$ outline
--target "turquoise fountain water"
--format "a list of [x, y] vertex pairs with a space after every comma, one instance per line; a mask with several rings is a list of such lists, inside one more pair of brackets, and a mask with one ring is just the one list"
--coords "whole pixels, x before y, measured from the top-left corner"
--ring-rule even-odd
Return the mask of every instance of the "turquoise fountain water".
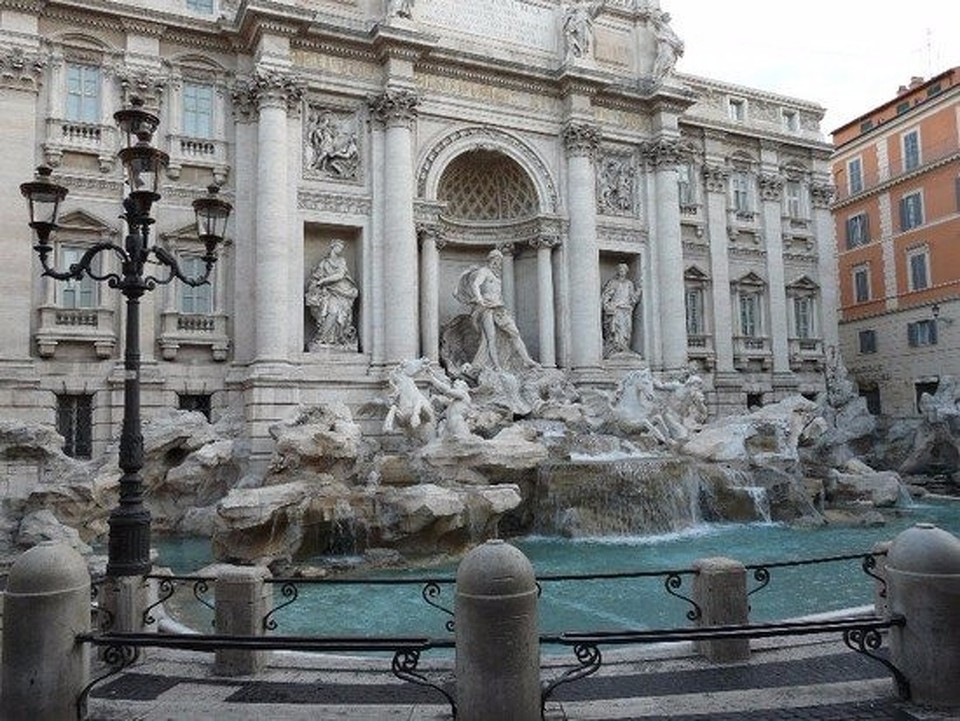
[[[530, 558], [539, 577], [551, 575], [674, 570], [689, 569], [696, 559], [721, 555], [752, 565], [867, 553], [877, 541], [889, 540], [913, 523], [929, 522], [960, 536], [960, 500], [928, 501], [900, 510], [885, 526], [850, 528], [835, 527], [793, 528], [777, 524], [706, 524], [681, 533], [638, 537], [614, 537], [572, 540], [549, 537], [525, 537], [511, 540]], [[388, 634], [444, 636], [448, 616], [426, 604], [421, 594], [423, 584], [367, 585], [325, 583], [321, 585], [299, 584], [297, 601], [275, 614], [279, 634], [341, 635]], [[658, 628], [688, 625], [689, 604], [666, 593], [663, 577], [652, 578], [543, 582], [540, 609], [542, 631]], [[874, 584], [856, 559], [808, 566], [771, 569], [770, 584], [750, 597], [752, 621], [770, 621], [872, 603]], [[172, 567], [177, 574], [194, 573], [209, 562], [209, 543], [192, 539], [159, 539], [156, 544], [159, 554], [158, 565]], [[352, 578], [382, 579], [413, 578], [449, 579], [440, 585], [436, 603], [453, 609], [455, 564], [411, 571], [356, 574]], [[186, 613], [189, 624], [209, 626], [210, 618], [195, 615], [199, 603], [185, 601], [169, 605]], [[684, 576], [679, 593], [691, 596], [691, 576]], [[284, 602], [277, 585], [276, 606]], [[748, 589], [758, 585], [748, 577]]]

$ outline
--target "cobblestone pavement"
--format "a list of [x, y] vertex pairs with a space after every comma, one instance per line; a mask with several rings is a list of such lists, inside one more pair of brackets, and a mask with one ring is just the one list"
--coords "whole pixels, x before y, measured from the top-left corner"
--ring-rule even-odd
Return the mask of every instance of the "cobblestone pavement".
[[[756, 642], [750, 662], [715, 666], [691, 654], [688, 645], [609, 653], [598, 674], [557, 688], [546, 706], [546, 721], [594, 720], [691, 721], [958, 721], [960, 713], [934, 712], [903, 702], [896, 695], [892, 677], [881, 663], [851, 651], [835, 638], [810, 640], [785, 647]], [[254, 678], [214, 678], [210, 654], [153, 650], [141, 663], [94, 686], [89, 702], [90, 721], [157, 721], [338, 720], [352, 719], [413, 721], [451, 719], [450, 709], [440, 692], [401, 681], [390, 674], [390, 657], [357, 659], [337, 657], [276, 654], [268, 670]], [[451, 684], [451, 658], [428, 661], [426, 654], [418, 669], [433, 682]], [[545, 649], [543, 679], [552, 680], [575, 663], [573, 657], [547, 655], [555, 649]]]

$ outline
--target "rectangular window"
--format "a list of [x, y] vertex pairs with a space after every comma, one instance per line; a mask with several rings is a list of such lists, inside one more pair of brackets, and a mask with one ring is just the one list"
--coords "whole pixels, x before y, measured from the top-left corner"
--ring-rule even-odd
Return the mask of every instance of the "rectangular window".
[[908, 344], [912, 347], [928, 346], [937, 344], [937, 328], [935, 319], [926, 319], [907, 324], [908, 338]]
[[63, 451], [66, 455], [77, 458], [92, 458], [92, 396], [85, 394], [63, 394], [57, 396], [57, 431], [63, 436], [65, 441]]
[[864, 330], [858, 332], [859, 354], [868, 354], [875, 353], [877, 349], [876, 331], [872, 329]]
[[848, 189], [850, 194], [856, 194], [861, 192], [864, 186], [863, 181], [862, 166], [862, 162], [860, 158], [853, 158], [847, 163], [848, 181]]
[[732, 121], [743, 122], [746, 118], [746, 101], [738, 98], [729, 98], [729, 116]]
[[900, 217], [901, 231], [907, 231], [922, 225], [923, 221], [922, 199], [920, 192], [915, 192], [900, 199]]
[[903, 152], [903, 163], [905, 171], [910, 171], [920, 166], [920, 146], [919, 131], [913, 130], [906, 133], [902, 136]]
[[896, 107], [896, 111], [898, 115], [902, 114], [910, 110], [911, 105], [909, 101], [904, 101], [899, 103], [898, 103]]
[[66, 68], [66, 96], [65, 111], [66, 119], [70, 121], [88, 123], [99, 123], [101, 119], [100, 112], [100, 97], [101, 71], [99, 67], [95, 66], [76, 64], [68, 64]]
[[809, 339], [814, 337], [813, 328], [813, 299], [807, 296], [794, 298], [794, 309], [795, 337], [799, 339]]
[[873, 119], [868, 119], [861, 122], [860, 127], [861, 132], [867, 132], [874, 127], [874, 123]]
[[740, 327], [741, 335], [747, 337], [758, 337], [760, 329], [759, 324], [759, 296], [754, 293], [741, 295], [739, 299], [740, 321]]
[[786, 182], [785, 187], [785, 195], [788, 217], [792, 219], [801, 219], [804, 217], [802, 200], [802, 186], [800, 182], [791, 180]]
[[909, 287], [911, 291], [923, 290], [929, 287], [928, 258], [927, 250], [925, 248], [908, 251], [907, 257], [909, 273]]
[[[77, 309], [92, 308], [96, 306], [97, 300], [96, 282], [85, 274], [81, 280], [71, 279], [57, 285], [59, 296], [59, 306], [64, 308]], [[66, 246], [60, 248], [61, 268], [67, 268], [78, 263], [84, 253], [84, 248]]]
[[[212, 278], [210, 283], [197, 286], [192, 286], [178, 281], [179, 293], [179, 309], [181, 313], [187, 314], [210, 315], [213, 311]], [[206, 267], [204, 261], [198, 256], [182, 256], [177, 260], [184, 275], [189, 278], [196, 278], [202, 276]]]
[[869, 268], [866, 266], [860, 266], [853, 269], [853, 279], [855, 302], [860, 303], [869, 301], [871, 296], [870, 289]]
[[750, 212], [749, 181], [747, 173], [742, 171], [737, 171], [732, 174], [731, 179], [731, 185], [733, 197], [733, 203], [735, 211], [740, 212]]
[[213, 11], [213, 0], [186, 0], [186, 7], [190, 10], [206, 14], [211, 14]]
[[690, 165], [685, 163], [678, 166], [678, 185], [679, 201], [681, 205], [693, 205], [695, 202], [694, 190], [692, 182], [693, 173]]
[[212, 403], [212, 396], [209, 394], [178, 394], [178, 406], [180, 410], [194, 411], [202, 413], [209, 422], [211, 417]]
[[182, 131], [185, 136], [196, 138], [213, 138], [213, 108], [214, 90], [212, 86], [192, 83], [184, 83], [182, 94], [183, 109], [182, 126]]
[[699, 336], [705, 334], [704, 311], [704, 294], [702, 288], [688, 288], [686, 291], [686, 331], [689, 336]]
[[869, 216], [865, 213], [859, 213], [846, 219], [846, 241], [847, 249], [851, 249], [855, 247], [869, 243]]

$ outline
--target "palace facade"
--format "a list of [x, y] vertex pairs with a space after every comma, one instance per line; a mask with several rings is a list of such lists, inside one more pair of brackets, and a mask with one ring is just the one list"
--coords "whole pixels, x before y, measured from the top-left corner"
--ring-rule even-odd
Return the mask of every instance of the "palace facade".
[[[117, 291], [91, 280], [60, 282], [41, 276], [18, 186], [46, 164], [69, 190], [55, 237], [57, 264], [67, 267], [98, 241], [123, 242], [120, 201], [124, 193], [113, 113], [137, 96], [162, 120], [153, 143], [170, 155], [153, 237], [190, 270], [202, 261], [189, 203], [213, 183], [235, 208], [211, 286], [165, 285], [143, 296], [141, 322], [143, 413], [171, 407], [198, 408], [215, 418], [227, 408], [242, 410], [255, 457], [270, 452], [269, 426], [299, 405], [341, 400], [356, 408], [383, 392], [385, 373], [403, 358], [444, 358], [444, 330], [467, 309], [455, 296], [458, 278], [495, 248], [503, 252], [502, 295], [532, 357], [543, 366], [567, 369], [578, 384], [612, 385], [625, 370], [645, 365], [666, 376], [694, 367], [703, 377], [711, 410], [720, 414], [823, 388], [825, 356], [836, 341], [835, 255], [830, 151], [818, 127], [824, 110], [812, 102], [678, 73], [674, 65], [684, 48], [657, 0], [562, 3], [558, 0], [153, 0], [94, 2], [0, 0], [0, 106], [4, 119], [0, 216], [0, 413], [29, 421], [57, 423], [73, 455], [97, 454], [116, 435], [123, 404], [123, 303]], [[625, 266], [636, 291], [627, 351], [604, 344], [603, 286]], [[328, 298], [309, 293], [310, 278], [334, 247], [342, 292], [327, 316]]]

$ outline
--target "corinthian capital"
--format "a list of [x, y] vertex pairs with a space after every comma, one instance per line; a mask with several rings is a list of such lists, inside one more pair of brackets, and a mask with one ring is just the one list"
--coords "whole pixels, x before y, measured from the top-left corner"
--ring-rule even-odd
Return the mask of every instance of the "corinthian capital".
[[569, 156], [593, 156], [599, 147], [602, 135], [599, 127], [590, 123], [570, 122], [564, 128], [562, 134], [565, 149]]
[[370, 101], [370, 108], [375, 119], [387, 126], [403, 126], [410, 127], [417, 117], [420, 98], [416, 91], [405, 88], [388, 88], [385, 92]]
[[812, 203], [815, 208], [829, 208], [835, 197], [836, 189], [831, 183], [827, 183], [815, 182], [810, 185], [809, 190]]
[[0, 87], [34, 91], [38, 90], [46, 62], [41, 56], [34, 52], [25, 52], [23, 48], [15, 47], [0, 51]]
[[706, 189], [709, 192], [725, 193], [727, 188], [727, 183], [730, 173], [729, 169], [723, 166], [712, 165], [710, 166], [705, 166], [702, 171]]
[[765, 201], [780, 201], [782, 197], [782, 193], [784, 185], [784, 180], [782, 176], [771, 174], [762, 174], [758, 176], [758, 183], [761, 199]]
[[679, 139], [659, 138], [641, 145], [641, 154], [643, 158], [650, 166], [667, 168], [679, 165], [684, 159], [687, 149]]
[[251, 116], [261, 109], [269, 107], [279, 107], [287, 111], [296, 111], [300, 106], [304, 91], [303, 81], [294, 74], [274, 69], [257, 69], [253, 74], [236, 82], [232, 92], [234, 105], [240, 114]]

